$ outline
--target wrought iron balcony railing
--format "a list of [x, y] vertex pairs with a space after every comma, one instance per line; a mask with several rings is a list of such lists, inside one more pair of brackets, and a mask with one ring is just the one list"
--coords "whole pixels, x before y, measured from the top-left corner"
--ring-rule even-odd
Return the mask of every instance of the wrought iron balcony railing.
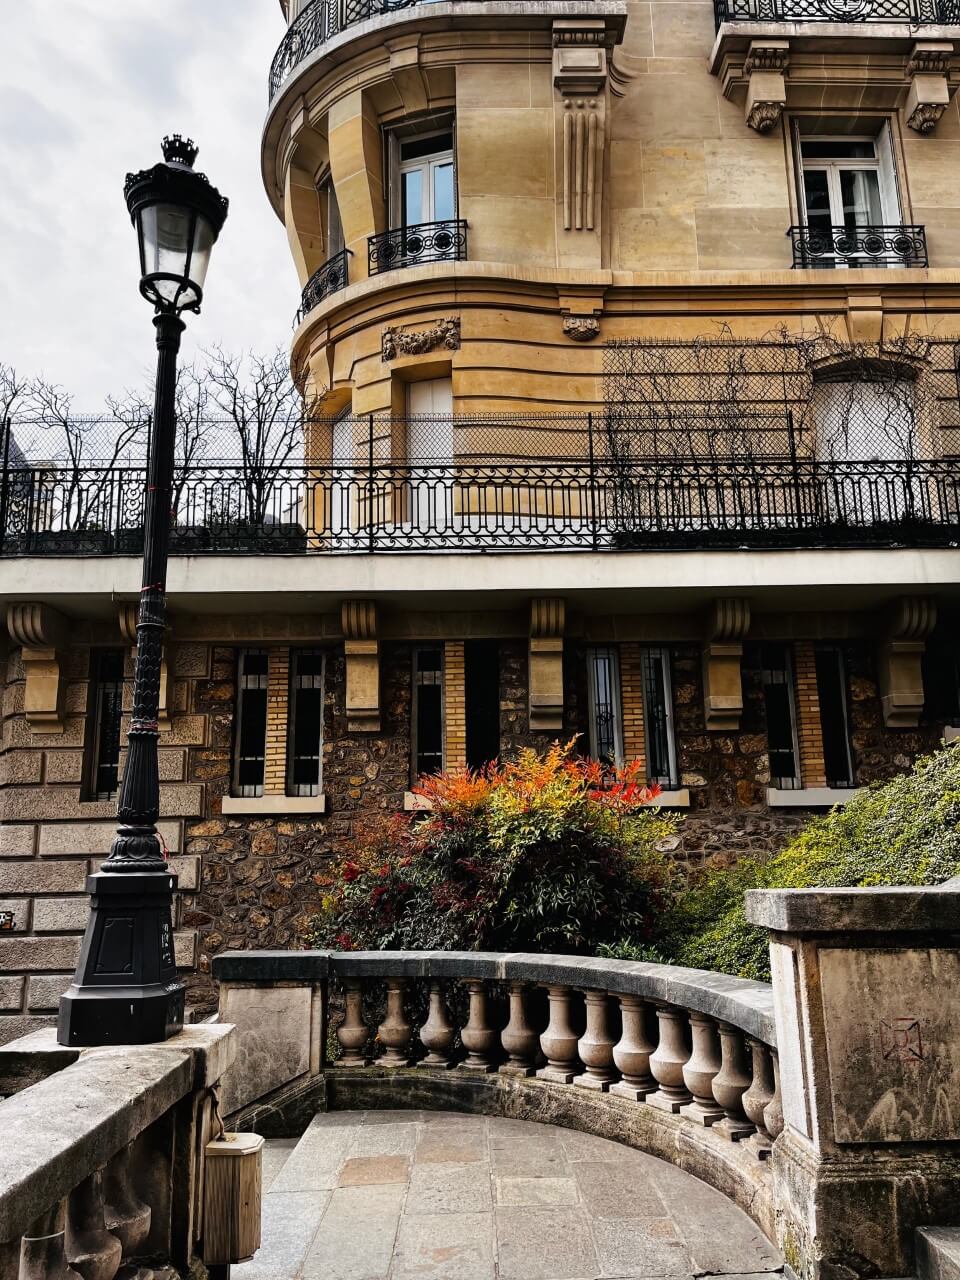
[[[715, 549], [723, 547], [956, 546], [960, 541], [960, 459], [853, 462], [786, 458], [616, 459], [591, 457], [483, 460], [474, 457], [437, 462], [364, 461], [351, 466], [304, 465], [254, 470], [235, 465], [196, 467], [179, 476], [171, 540], [172, 555], [441, 552], [612, 551], [627, 549]], [[11, 469], [0, 478], [0, 553], [6, 557], [137, 555], [142, 551], [144, 467]]]
[[349, 278], [349, 257], [353, 255], [351, 250], [345, 248], [330, 258], [311, 276], [302, 292], [301, 305], [296, 314], [294, 325], [299, 325], [308, 313], [327, 297], [345, 287]]
[[960, 0], [714, 0], [716, 23], [718, 30], [722, 23], [733, 21], [758, 22], [787, 22], [908, 23], [914, 26], [960, 23]]
[[467, 222], [461, 218], [417, 224], [395, 229], [370, 237], [368, 241], [368, 270], [371, 275], [394, 269], [438, 261], [462, 260], [467, 258]]
[[925, 267], [929, 264], [924, 225], [873, 225], [851, 228], [844, 226], [820, 226], [800, 225], [789, 228], [793, 249], [793, 266], [807, 268]]

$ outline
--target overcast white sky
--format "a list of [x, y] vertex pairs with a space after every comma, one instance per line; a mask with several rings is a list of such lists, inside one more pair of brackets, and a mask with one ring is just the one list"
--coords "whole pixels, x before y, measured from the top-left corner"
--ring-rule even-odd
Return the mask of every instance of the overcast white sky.
[[139, 297], [136, 237], [126, 213], [122, 191], [125, 172], [158, 162], [162, 135], [179, 131], [194, 138], [201, 149], [197, 165], [230, 200], [230, 214], [212, 258], [202, 315], [188, 317], [183, 353], [220, 341], [227, 349], [264, 349], [288, 342], [300, 292], [283, 228], [268, 204], [259, 176], [259, 137], [266, 108], [268, 64], [285, 28], [277, 0], [2, 0], [0, 79], [0, 359], [24, 373], [40, 373], [74, 391], [76, 408], [98, 409], [105, 394], [151, 381], [155, 355], [150, 307]]

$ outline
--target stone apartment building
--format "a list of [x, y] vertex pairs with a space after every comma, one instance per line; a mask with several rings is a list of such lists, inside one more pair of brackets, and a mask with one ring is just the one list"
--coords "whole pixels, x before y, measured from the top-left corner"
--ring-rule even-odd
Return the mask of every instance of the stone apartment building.
[[[174, 532], [161, 756], [163, 835], [179, 878], [177, 949], [197, 1010], [211, 1007], [210, 958], [225, 947], [296, 945], [320, 894], [312, 877], [367, 813], [415, 808], [415, 778], [579, 734], [581, 749], [610, 760], [642, 758], [665, 803], [683, 814], [677, 854], [693, 863], [775, 848], [810, 815], [899, 770], [957, 730], [960, 551], [960, 15], [954, 0], [288, 0], [262, 141], [262, 175], [304, 285], [291, 348], [294, 374], [315, 404], [302, 462], [269, 476], [253, 507], [240, 471], [194, 472]], [[0, 580], [7, 629], [0, 834], [0, 1041], [51, 1017], [76, 959], [86, 911], [84, 875], [109, 849], [133, 656], [137, 475], [83, 519], [54, 465], [25, 464], [4, 472]]]

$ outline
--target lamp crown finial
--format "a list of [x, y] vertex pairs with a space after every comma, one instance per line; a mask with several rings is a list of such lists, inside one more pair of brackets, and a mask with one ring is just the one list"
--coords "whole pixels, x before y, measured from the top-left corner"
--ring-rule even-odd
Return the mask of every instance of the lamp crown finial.
[[192, 169], [199, 149], [192, 139], [183, 137], [179, 134], [163, 137], [162, 146], [164, 160], [169, 163], [178, 163]]

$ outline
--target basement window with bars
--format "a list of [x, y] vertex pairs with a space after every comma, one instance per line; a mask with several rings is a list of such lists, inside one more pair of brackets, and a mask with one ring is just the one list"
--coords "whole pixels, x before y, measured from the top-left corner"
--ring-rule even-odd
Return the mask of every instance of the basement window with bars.
[[789, 647], [785, 644], [764, 644], [760, 651], [760, 676], [764, 699], [766, 715], [769, 765], [772, 785], [780, 789], [797, 789], [801, 787], [793, 671]]
[[587, 649], [588, 734], [590, 755], [593, 759], [608, 765], [621, 766], [624, 761], [623, 730], [619, 655], [615, 647], [606, 646]]
[[855, 785], [853, 761], [850, 739], [848, 676], [845, 657], [841, 647], [833, 645], [821, 645], [815, 650], [815, 664], [826, 783], [830, 788], [850, 788]]
[[416, 647], [413, 654], [412, 763], [414, 782], [422, 776], [440, 772], [443, 768], [443, 652], [439, 646]]
[[88, 751], [89, 768], [87, 797], [92, 800], [110, 800], [118, 794], [123, 686], [124, 655], [122, 650], [96, 650], [91, 656], [92, 676], [90, 700]]
[[287, 793], [294, 796], [317, 796], [321, 794], [324, 699], [324, 653], [316, 649], [291, 652], [288, 740]]
[[236, 726], [234, 760], [233, 795], [240, 797], [258, 797], [263, 796], [266, 747], [268, 665], [267, 650], [249, 649], [238, 653]]
[[664, 646], [646, 646], [641, 651], [645, 737], [648, 781], [669, 789], [678, 785], [671, 675], [670, 650]]

